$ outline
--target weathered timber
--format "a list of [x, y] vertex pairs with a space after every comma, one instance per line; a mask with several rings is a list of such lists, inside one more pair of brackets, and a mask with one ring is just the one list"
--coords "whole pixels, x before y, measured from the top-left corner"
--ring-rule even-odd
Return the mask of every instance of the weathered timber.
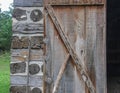
[[26, 10], [23, 10], [19, 8], [15, 8], [13, 11], [13, 18], [14, 18], [19, 21], [23, 21], [27, 20], [27, 17]]
[[97, 31], [96, 24], [97, 22], [95, 21], [99, 19], [96, 18], [97, 14], [97, 6], [93, 6], [89, 7], [91, 6], [86, 6], [85, 10], [86, 8], [86, 16], [85, 14], [86, 18], [86, 28], [85, 26], [86, 34], [86, 64], [85, 64], [87, 68], [88, 72], [89, 75], [95, 87], [96, 85], [96, 80], [95, 76], [96, 78], [95, 67], [95, 62], [96, 64], [95, 58], [96, 54], [94, 53], [96, 53], [95, 48], [96, 50], [96, 33]]
[[[48, 67], [50, 67], [49, 62], [51, 62], [51, 70], [48, 70], [47, 73], [53, 73], [49, 76], [53, 75], [52, 78], [54, 83], [56, 79], [59, 72], [59, 70], [66, 57], [68, 53], [60, 38], [58, 32], [57, 34], [56, 28], [55, 28], [53, 23], [52, 22], [50, 17], [47, 17], [46, 19], [47, 21], [45, 27], [46, 25], [46, 35], [48, 39], [46, 39], [50, 41], [49, 42], [47, 45], [47, 51], [51, 52], [50, 53], [47, 58], [49, 58], [49, 60], [47, 60], [47, 64], [45, 65], [47, 65], [47, 69], [49, 69]], [[71, 63], [72, 61], [71, 57], [67, 65], [67, 67], [63, 76], [60, 82], [58, 90], [58, 93], [64, 92], [67, 93], [80, 93], [78, 92], [84, 93], [84, 88], [83, 84], [84, 84], [79, 78], [75, 78], [75, 73], [74, 75], [75, 71], [74, 68]], [[67, 7], [63, 6], [65, 7], [60, 7], [56, 6], [55, 8], [54, 6], [55, 12], [56, 10], [57, 16], [62, 20], [60, 20], [62, 25], [64, 26], [64, 30], [68, 30], [66, 31], [65, 31], [71, 41], [71, 42], [74, 47], [75, 37], [74, 28], [72, 24], [74, 24], [74, 13], [76, 17], [77, 14], [79, 10], [80, 12], [78, 5], [76, 8], [76, 6], [71, 8]], [[47, 86], [51, 86], [51, 92], [52, 90], [52, 85], [48, 85], [47, 83]], [[76, 12], [75, 12], [71, 14], [71, 12], [73, 12], [74, 11], [78, 11]], [[45, 14], [45, 15], [49, 16], [50, 15]], [[79, 86], [79, 87], [77, 90], [77, 86]], [[76, 73], [76, 77], [78, 77], [77, 75]], [[49, 36], [50, 38], [50, 39], [48, 38]], [[49, 48], [50, 46], [51, 48], [51, 49]], [[61, 10], [62, 8], [62, 12]], [[66, 16], [63, 16], [64, 15]], [[54, 77], [56, 78], [53, 78]]]
[[39, 24], [43, 24], [43, 8], [41, 7], [15, 7], [14, 11], [13, 12], [13, 25], [16, 24], [14, 25], [19, 24], [21, 23], [22, 24], [32, 24], [30, 23]]
[[21, 23], [23, 24], [19, 23], [16, 23], [14, 24], [13, 25], [12, 31], [15, 35], [16, 33], [27, 34], [40, 34], [38, 33], [43, 34], [43, 24], [29, 23]]
[[21, 73], [25, 73], [26, 69], [26, 63], [22, 62], [23, 63], [11, 63], [10, 66], [10, 70], [12, 74]]
[[30, 74], [29, 78], [29, 82], [28, 86], [37, 87], [42, 87], [43, 85], [43, 75], [37, 75], [31, 76]]
[[28, 60], [29, 50], [27, 49], [11, 49], [11, 62], [26, 62]]
[[[41, 60], [35, 61], [30, 61], [29, 64], [29, 68], [32, 68], [30, 69], [29, 70], [30, 73], [36, 73], [36, 75], [43, 75], [43, 68], [44, 60], [42, 58]], [[33, 75], [34, 75], [35, 74], [33, 74]]]
[[[25, 85], [35, 87], [42, 87], [43, 85], [43, 75], [36, 75], [38, 76], [34, 75], [29, 75], [29, 77], [27, 77], [27, 75], [20, 74], [18, 75], [11, 75], [10, 79], [11, 83], [9, 84], [14, 85]], [[29, 83], [28, 81], [29, 79]], [[28, 83], [28, 84], [27, 85], [27, 83]]]
[[54, 5], [80, 5], [83, 6], [81, 5], [87, 6], [85, 5], [89, 6], [90, 5], [91, 6], [96, 5], [100, 6], [98, 5], [103, 5], [104, 4], [104, 0], [45, 0], [44, 2], [47, 6], [47, 4]]
[[106, 25], [105, 8], [103, 7], [97, 7], [97, 21], [96, 25], [97, 23], [97, 27], [96, 30], [97, 28], [96, 37], [96, 47], [95, 51], [96, 53], [94, 59], [95, 57], [94, 61], [95, 59], [95, 64], [96, 80], [96, 87], [97, 91], [95, 92], [100, 93], [105, 93], [107, 92], [106, 87], [107, 86], [106, 83], [106, 28], [105, 30], [106, 26], [105, 23]]
[[13, 85], [27, 85], [27, 77], [26, 76], [22, 76], [21, 74], [19, 75], [10, 75], [10, 84]]
[[43, 6], [43, 0], [28, 0], [30, 1], [26, 0], [14, 0], [14, 6], [19, 7], [27, 7], [25, 6], [29, 7], [33, 7], [36, 6], [34, 7], [40, 6], [38, 7]]
[[[11, 67], [12, 74], [11, 79], [11, 85], [17, 87], [17, 86], [24, 87], [25, 85], [25, 91], [13, 91], [10, 93], [29, 93], [40, 92], [42, 91], [34, 91], [34, 88], [38, 88], [40, 90], [42, 89], [42, 86], [43, 74], [41, 70], [41, 66], [43, 65], [43, 61], [41, 64], [41, 60], [43, 60], [43, 45], [42, 40], [44, 39], [38, 36], [42, 36], [43, 38], [43, 14], [42, 7], [36, 7], [38, 6], [42, 6], [42, 0], [14, 0], [14, 4], [15, 8], [13, 12], [13, 34], [12, 49], [15, 51], [12, 51], [12, 55], [11, 60], [12, 58]], [[23, 64], [22, 66], [24, 68], [21, 68], [21, 65], [20, 66], [18, 65], [16, 67], [16, 63], [17, 64]], [[30, 92], [29, 90], [29, 86], [32, 87]], [[32, 62], [30, 61], [36, 60], [38, 60], [34, 62]], [[31, 6], [32, 7], [27, 7], [27, 6]], [[24, 65], [23, 62], [24, 63], [26, 64]], [[38, 61], [39, 60], [39, 63]], [[15, 63], [15, 66], [14, 65]], [[41, 86], [41, 89], [40, 88]]]
[[43, 37], [39, 36], [35, 36], [31, 37], [31, 48], [34, 49], [43, 49], [44, 48]]
[[90, 92], [91, 93], [95, 93], [95, 89], [93, 83], [92, 85], [92, 81], [91, 81], [89, 76], [86, 70], [83, 65], [83, 63], [81, 63], [81, 61], [75, 52], [70, 43], [68, 38], [65, 34], [65, 33], [62, 28], [57, 18], [56, 17], [56, 16], [53, 9], [50, 5], [46, 5], [46, 8], [55, 26], [60, 36], [64, 43], [64, 44], [71, 56], [74, 61], [74, 63], [77, 69], [81, 75], [83, 80], [87, 86]]
[[32, 75], [37, 74], [40, 70], [40, 69], [39, 65], [35, 64], [31, 64], [30, 66], [29, 64], [29, 73]]
[[30, 16], [31, 20], [34, 22], [40, 21], [43, 17], [42, 12], [38, 9], [34, 9], [36, 10], [32, 10]]
[[30, 58], [31, 61], [37, 60], [35, 61], [40, 60], [38, 61], [43, 60], [43, 50], [41, 49], [31, 49]]
[[[52, 73], [51, 75], [52, 71], [52, 62], [53, 62], [52, 58], [53, 56], [51, 54], [53, 49], [52, 46], [51, 38], [53, 41], [53, 34], [55, 33], [51, 32], [50, 33], [50, 28], [49, 31], [45, 25], [45, 36], [47, 36], [44, 41], [46, 44], [45, 43], [46, 47], [45, 45], [46, 49], [44, 52], [46, 53], [45, 58], [44, 71], [44, 77], [43, 82], [44, 80], [43, 87], [44, 85], [43, 92], [50, 93], [51, 89], [51, 84], [52, 86], [51, 82], [49, 85], [46, 81], [46, 78], [51, 77], [52, 77]], [[49, 23], [51, 22], [47, 21], [49, 20], [48, 17], [48, 13], [47, 15], [45, 10], [45, 23], [51, 24]], [[52, 35], [52, 37], [49, 36]]]
[[27, 49], [29, 45], [29, 37], [23, 37], [19, 38], [18, 36], [13, 36], [12, 39], [12, 48], [15, 49]]
[[61, 67], [56, 80], [54, 85], [52, 93], [57, 93], [57, 92], [59, 85], [60, 81], [65, 70], [68, 62], [68, 60], [70, 56], [69, 54], [68, 54], [64, 62]]
[[42, 90], [39, 88], [33, 88], [32, 91], [32, 93], [42, 93]]
[[43, 6], [42, 8], [43, 1], [41, 0], [14, 0], [14, 4], [13, 19], [13, 26], [12, 30], [13, 32], [12, 47], [11, 55], [12, 53], [11, 62], [11, 86], [15, 87], [13, 89], [12, 87], [11, 93], [42, 93], [43, 79], [43, 57], [43, 46], [44, 48], [43, 39], [43, 34], [44, 30], [43, 23]]
[[[85, 68], [87, 64], [86, 63], [87, 59], [86, 61], [87, 57], [86, 53], [87, 55], [86, 51], [87, 53], [86, 45], [87, 47], [86, 41], [87, 43], [86, 38], [86, 30], [85, 28], [86, 24], [85, 20], [86, 22], [86, 11], [85, 7], [82, 7], [78, 6], [73, 8], [76, 8], [74, 9], [75, 13], [76, 14], [72, 14], [76, 16], [75, 19], [73, 16], [73, 20], [75, 20], [75, 24], [74, 26], [75, 32], [73, 33], [77, 33], [73, 36], [76, 37], [75, 44], [74, 42], [76, 54], [78, 55], [80, 59], [84, 66]], [[74, 73], [75, 79], [75, 85], [76, 83], [75, 87], [76, 85], [75, 89], [75, 93], [80, 93], [78, 92], [85, 93], [89, 93], [86, 91], [88, 91], [87, 87], [83, 81], [80, 81], [78, 75], [77, 75], [78, 73], [76, 69], [76, 68], [75, 66], [75, 70], [76, 72]], [[89, 76], [90, 76], [90, 75], [88, 72]], [[80, 78], [81, 80], [81, 77]], [[86, 90], [83, 90], [84, 89]], [[81, 91], [78, 91], [79, 90]]]
[[[26, 86], [11, 86], [10, 91], [10, 93], [26, 93], [27, 89]], [[30, 89], [31, 90], [29, 86], [29, 91], [28, 92], [30, 93]]]

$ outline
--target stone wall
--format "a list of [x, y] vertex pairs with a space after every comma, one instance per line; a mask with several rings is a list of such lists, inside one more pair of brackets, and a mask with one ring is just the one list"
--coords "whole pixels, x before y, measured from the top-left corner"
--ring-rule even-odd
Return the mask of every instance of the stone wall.
[[42, 93], [43, 89], [42, 90], [43, 80], [43, 64], [44, 60], [43, 55], [43, 46], [44, 48], [43, 39], [44, 35], [43, 32], [44, 28], [43, 27], [43, 13], [42, 0], [14, 0], [14, 4], [13, 19], [13, 30], [12, 28], [13, 33], [11, 51], [11, 62], [10, 66], [11, 76], [11, 84], [10, 93]]

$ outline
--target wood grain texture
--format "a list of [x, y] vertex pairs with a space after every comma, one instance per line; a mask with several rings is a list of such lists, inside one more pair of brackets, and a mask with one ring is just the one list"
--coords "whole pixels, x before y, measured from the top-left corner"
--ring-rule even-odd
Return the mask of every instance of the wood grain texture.
[[[46, 23], [45, 28], [45, 41], [46, 45], [45, 56], [45, 66], [44, 77], [45, 78], [52, 77], [51, 78], [53, 77], [53, 71], [52, 73], [53, 65], [53, 57], [52, 52], [53, 54], [53, 47], [54, 49], [53, 45], [54, 41], [53, 43], [54, 32], [53, 31], [54, 27], [52, 23], [51, 25], [50, 18], [49, 19], [48, 15], [45, 11], [45, 25]], [[48, 84], [45, 80], [45, 79], [44, 80], [44, 90], [42, 90], [46, 93], [50, 93], [51, 92], [52, 84]]]
[[33, 60], [38, 61], [43, 60], [43, 50], [41, 49], [31, 49], [30, 58], [31, 61], [35, 61]]
[[[46, 73], [46, 77], [48, 76], [52, 77], [53, 82], [51, 83], [53, 84], [46, 84], [46, 93], [48, 93], [52, 92], [53, 86], [54, 83], [57, 77], [59, 70], [67, 55], [68, 54], [64, 46], [63, 45], [61, 40], [55, 28], [53, 23], [51, 23], [51, 19], [47, 16], [46, 21], [46, 33], [47, 37], [46, 35], [48, 41], [47, 44], [47, 56], [46, 71], [47, 69]], [[58, 89], [58, 93], [61, 93], [59, 92], [64, 93], [64, 92], [67, 93], [71, 93], [69, 92], [74, 93], [71, 91], [75, 91], [73, 89], [69, 90], [70, 87], [74, 87], [73, 86], [74, 83], [72, 83], [73, 77], [72, 72], [69, 72], [69, 73], [70, 77], [67, 76], [68, 72], [62, 79], [60, 83], [60, 85]], [[71, 71], [70, 70], [71, 66], [70, 65], [68, 69], [68, 66], [66, 69], [68, 70], [66, 71]], [[70, 79], [71, 81], [69, 84]], [[72, 78], [71, 76], [72, 74]], [[51, 92], [48, 92], [49, 91]]]
[[[105, 48], [105, 33], [102, 33], [102, 31], [99, 31], [99, 25], [105, 26], [104, 25], [104, 9], [103, 11], [104, 6], [59, 6], [53, 6], [53, 8], [57, 17], [59, 20], [60, 25], [64, 31], [65, 34], [71, 44], [74, 51], [76, 52], [80, 59], [83, 65], [90, 77], [94, 85], [97, 90], [95, 90], [99, 93], [106, 93], [106, 89], [105, 91], [106, 85], [106, 81], [105, 70], [105, 62], [105, 49], [102, 48]], [[88, 89], [83, 81], [78, 79], [85, 79], [85, 77], [79, 75], [79, 72], [77, 72], [77, 68], [69, 63], [69, 69], [68, 69], [65, 71], [69, 73], [71, 71], [69, 78], [68, 75], [65, 73], [62, 78], [58, 89], [58, 93], [65, 93], [62, 91], [64, 90], [65, 92], [66, 93], [80, 93], [78, 92], [85, 93], [89, 93]], [[56, 30], [54, 26], [56, 23], [53, 24], [52, 21], [53, 22], [49, 17], [47, 12], [46, 11], [47, 16], [46, 19], [47, 19], [45, 24], [46, 28], [45, 32], [49, 32], [49, 37], [51, 37], [52, 41], [53, 42], [46, 46], [49, 47], [51, 47], [52, 51], [50, 56], [48, 57], [53, 56], [51, 59], [52, 60], [54, 61], [57, 57], [56, 54], [57, 55], [63, 54], [65, 52], [53, 53], [57, 50], [61, 51], [61, 49], [65, 49], [66, 53], [67, 52], [70, 50], [66, 50], [66, 46], [64, 46], [61, 36], [60, 38], [58, 35], [59, 32], [56, 33]], [[52, 63], [51, 67], [57, 69], [61, 66], [61, 63], [57, 64], [56, 63]], [[60, 39], [60, 44], [59, 43], [58, 45], [58, 40], [54, 40], [54, 38], [57, 34], [57, 39]], [[57, 73], [53, 71], [51, 75], [58, 75]], [[56, 59], [57, 62], [58, 60], [62, 61], [64, 59]], [[61, 46], [61, 43], [63, 48], [59, 49], [60, 45]], [[100, 39], [102, 35], [104, 39]], [[56, 78], [53, 78], [53, 82], [54, 82]], [[71, 80], [71, 82], [69, 85], [69, 80]], [[99, 82], [102, 81], [102, 78], [104, 82]], [[65, 85], [67, 85], [68, 83], [69, 87]], [[56, 44], [57, 46], [53, 45]], [[52, 89], [54, 87], [51, 87], [51, 88]], [[69, 61], [72, 62], [72, 60]], [[48, 63], [47, 66], [49, 66]], [[47, 72], [50, 73], [50, 71]], [[54, 85], [49, 85], [52, 86], [53, 86]], [[48, 33], [47, 36], [48, 38]], [[99, 62], [98, 60], [99, 58]]]
[[43, 0], [28, 0], [30, 1], [26, 0], [14, 0], [14, 6], [21, 7], [27, 7], [25, 6], [32, 7], [30, 6], [34, 7], [35, 5], [35, 7], [38, 6], [43, 6]]
[[103, 5], [105, 0], [45, 0], [44, 2], [45, 6], [46, 4], [57, 5]]
[[28, 60], [29, 50], [27, 49], [11, 49], [11, 62], [15, 63], [16, 62], [26, 62]]
[[18, 36], [13, 36], [12, 39], [12, 46], [10, 46], [14, 49], [28, 49], [29, 43], [29, 37], [23, 37], [19, 38]]
[[56, 80], [55, 83], [55, 85], [54, 85], [52, 93], [57, 93], [57, 92], [59, 85], [61, 79], [66, 68], [68, 61], [68, 60], [70, 56], [69, 54], [68, 54], [64, 62], [61, 67]]
[[95, 74], [95, 59], [94, 61], [95, 55], [96, 41], [96, 34], [97, 28], [96, 30], [96, 25], [97, 21], [96, 23], [97, 18], [96, 20], [97, 15], [97, 11], [96, 8], [98, 7], [91, 6], [90, 7], [86, 7], [86, 46], [87, 44], [86, 49], [86, 61], [87, 59], [86, 63], [87, 69], [90, 77], [94, 85], [95, 86], [96, 86], [95, 79], [96, 81]]
[[[27, 91], [27, 86], [11, 86], [10, 89], [10, 93], [26, 93]], [[31, 90], [29, 86], [28, 88], [28, 92], [30, 93], [30, 89]]]
[[[74, 13], [75, 27], [74, 26], [76, 35], [74, 36], [76, 36], [76, 40], [74, 44], [75, 44], [75, 50], [80, 59], [84, 66], [85, 69], [86, 67], [86, 34], [85, 25], [86, 27], [85, 23], [86, 19], [85, 18], [86, 14], [85, 16], [86, 13], [84, 12], [86, 12], [84, 7], [82, 7], [74, 9]], [[82, 78], [81, 76], [80, 78], [78, 74], [80, 72], [76, 72], [75, 73], [75, 80], [76, 82], [75, 87], [76, 85], [75, 93], [77, 93], [81, 92], [82, 93], [86, 93], [87, 89], [88, 88], [85, 89], [86, 86], [84, 82], [79, 80], [79, 78], [81, 79]], [[76, 66], [75, 69], [77, 71]]]
[[14, 93], [42, 93], [43, 81], [43, 64], [44, 60], [43, 51], [44, 46], [43, 39], [44, 28], [43, 23], [43, 7], [40, 6], [43, 6], [43, 1], [41, 0], [14, 0], [14, 5], [13, 18], [13, 25], [12, 23], [13, 29], [12, 27], [13, 34], [11, 56], [11, 65], [10, 63], [11, 69], [11, 91], [9, 92]]
[[80, 59], [73, 48], [71, 42], [70, 42], [68, 37], [66, 35], [59, 22], [54, 12], [53, 8], [49, 5], [47, 6], [46, 7], [46, 8], [52, 20], [52, 21], [54, 24], [56, 28], [58, 33], [59, 33], [60, 37], [62, 40], [64, 45], [70, 54], [73, 60], [74, 65], [76, 66], [77, 70], [80, 74], [82, 76], [82, 80], [84, 81], [90, 92], [91, 93], [95, 93], [95, 89], [93, 84], [86, 70], [86, 68], [84, 68], [83, 63], [82, 64]]
[[21, 73], [25, 73], [26, 71], [26, 63], [24, 62], [20, 62], [22, 63], [11, 63], [10, 66], [10, 70], [12, 74]]
[[95, 56], [96, 54], [95, 59], [95, 63], [96, 79], [96, 88], [98, 93], [106, 93], [106, 31], [105, 26], [106, 28], [105, 23], [106, 23], [105, 14], [105, 8], [103, 7], [97, 7], [97, 25], [96, 23], [97, 27], [97, 29], [96, 38], [97, 36], [96, 41], [96, 50], [95, 48], [96, 53]]

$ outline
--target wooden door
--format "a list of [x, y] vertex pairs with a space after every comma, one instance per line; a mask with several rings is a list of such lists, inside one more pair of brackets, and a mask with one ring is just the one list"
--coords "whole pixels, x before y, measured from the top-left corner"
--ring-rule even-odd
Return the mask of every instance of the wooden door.
[[44, 82], [44, 93], [106, 93], [106, 73], [105, 52], [105, 1], [103, 0], [83, 0], [85, 1], [79, 0], [45, 0], [44, 9], [45, 7], [45, 12], [44, 16], [45, 20], [45, 37], [46, 49], [45, 54], [46, 54], [45, 58], [46, 64], [45, 62], [44, 77], [45, 77]]

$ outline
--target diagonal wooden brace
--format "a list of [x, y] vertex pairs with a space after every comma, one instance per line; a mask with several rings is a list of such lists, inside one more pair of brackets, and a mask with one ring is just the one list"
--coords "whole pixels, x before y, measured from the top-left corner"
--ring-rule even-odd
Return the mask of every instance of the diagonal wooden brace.
[[76, 67], [78, 72], [79, 72], [82, 77], [83, 82], [84, 81], [88, 88], [90, 92], [91, 93], [96, 93], [95, 88], [88, 74], [81, 61], [77, 55], [74, 49], [73, 49], [69, 40], [61, 26], [56, 16], [52, 7], [53, 6], [47, 5], [46, 4], [46, 9], [54, 24], [60, 36], [60, 37], [62, 40], [64, 44], [72, 58]]
[[57, 92], [59, 85], [61, 79], [67, 65], [68, 61], [70, 57], [69, 53], [66, 58], [64, 63], [62, 65], [59, 72], [56, 80], [54, 85], [52, 93], [57, 93]]

